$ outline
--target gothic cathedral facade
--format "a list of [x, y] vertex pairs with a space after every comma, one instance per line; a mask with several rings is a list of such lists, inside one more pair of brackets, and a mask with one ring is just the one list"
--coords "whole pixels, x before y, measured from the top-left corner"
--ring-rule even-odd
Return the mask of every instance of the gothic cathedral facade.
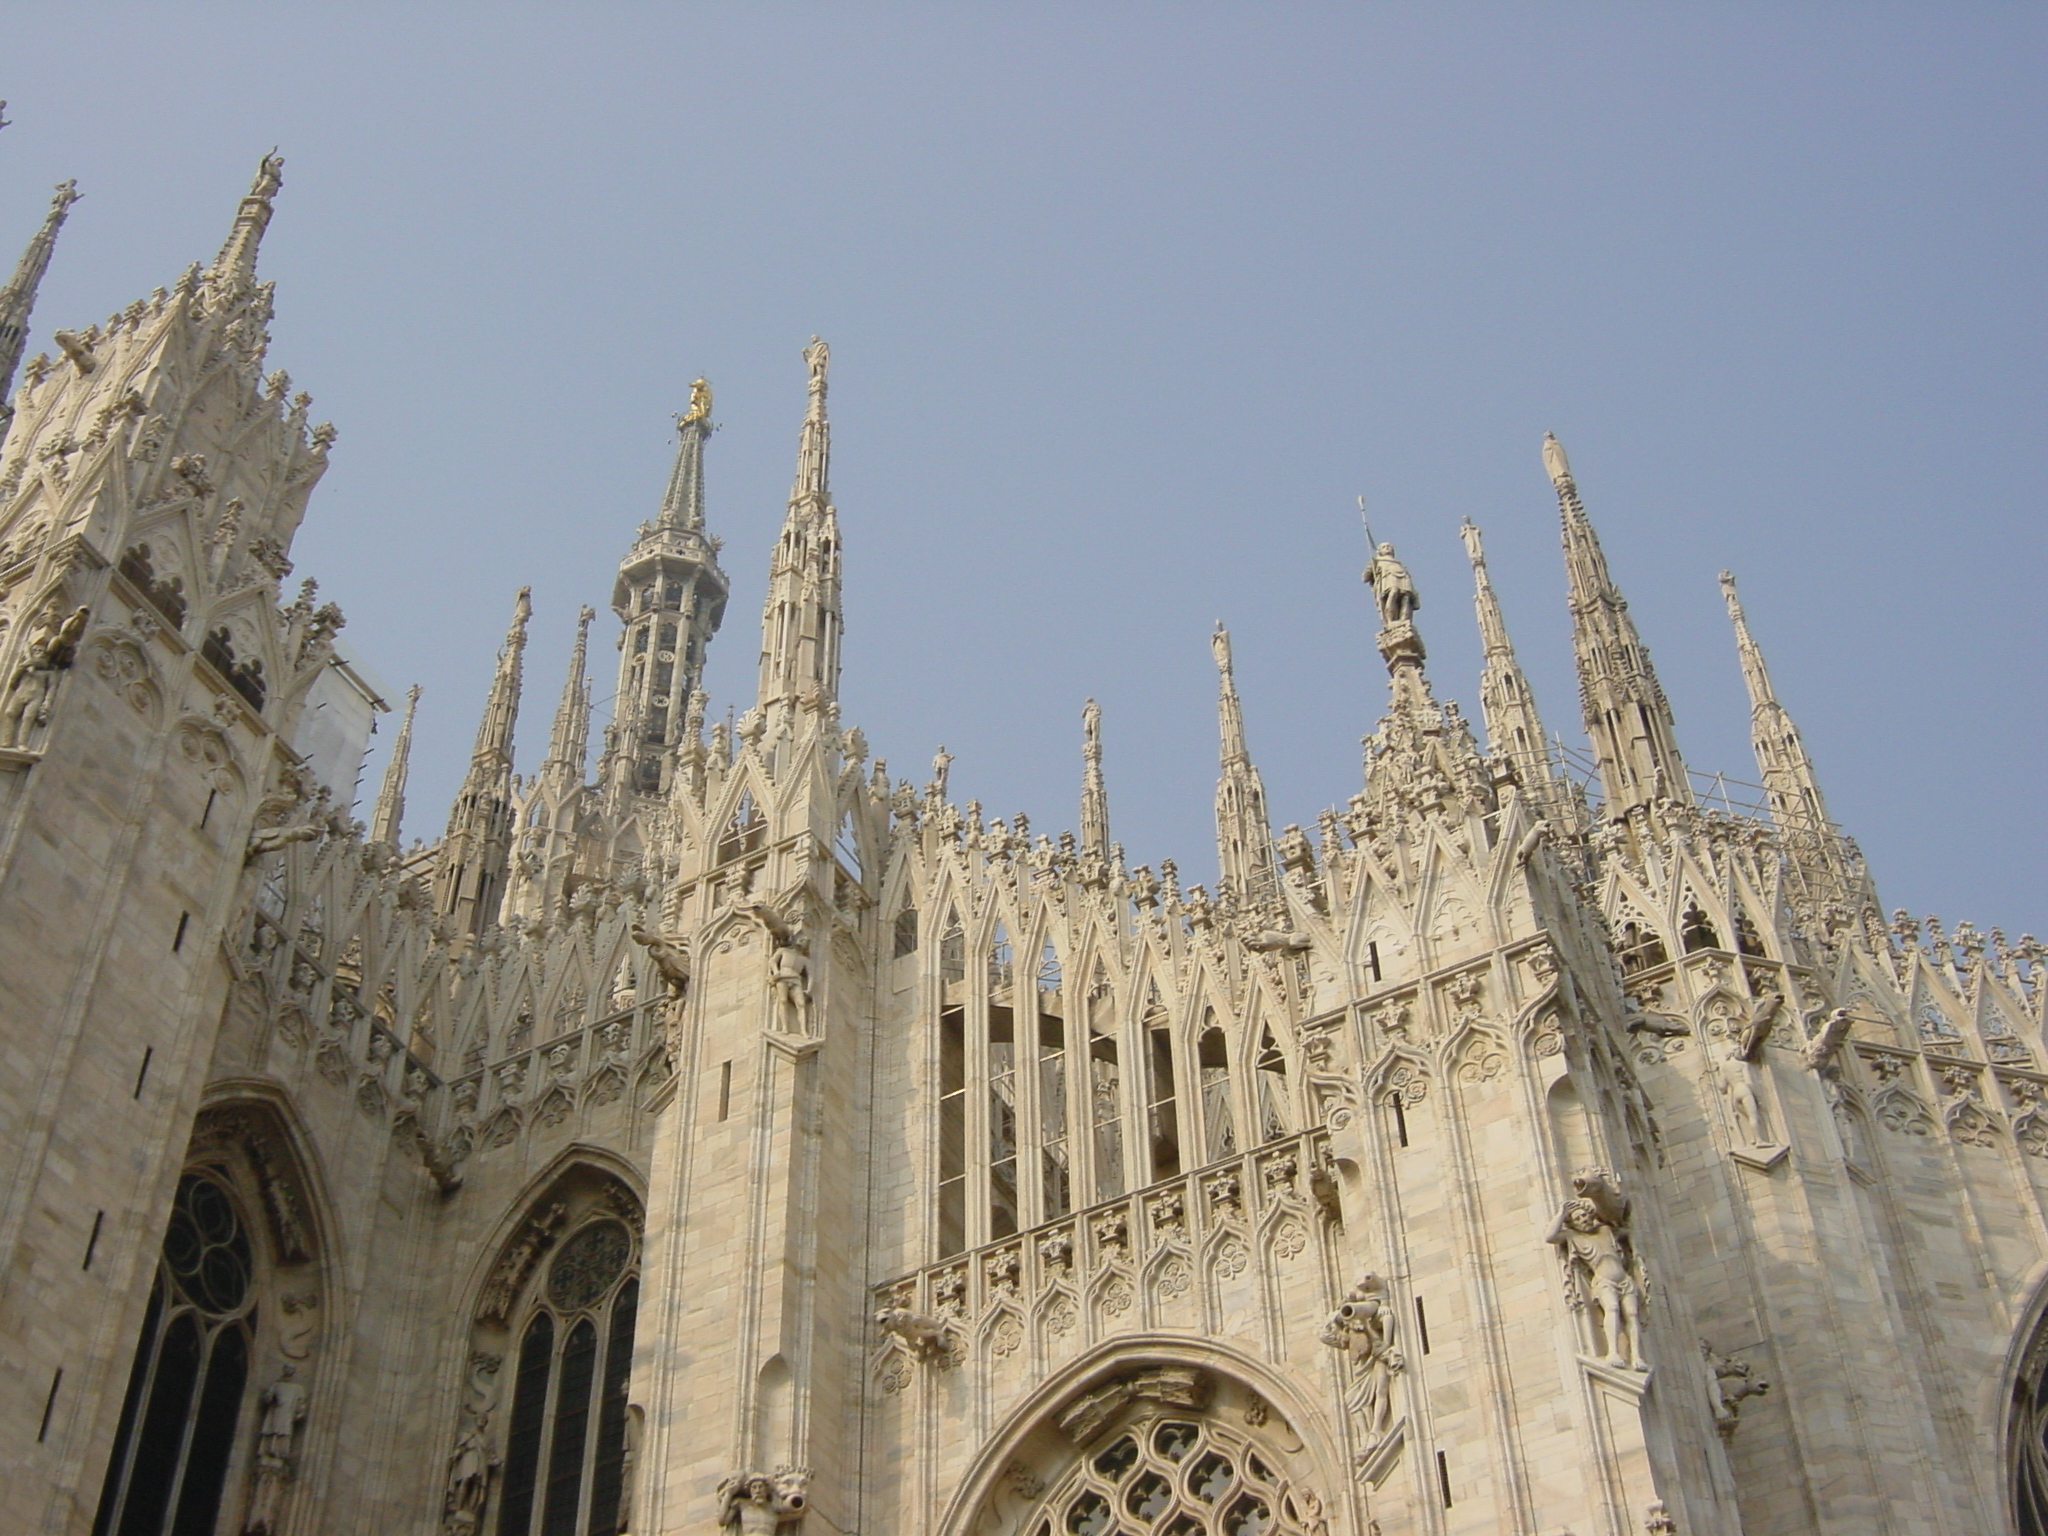
[[367, 822], [317, 736], [382, 704], [336, 649], [341, 614], [289, 577], [292, 541], [336, 436], [266, 358], [272, 290], [256, 273], [281, 167], [266, 159], [218, 257], [22, 364], [29, 309], [73, 193], [64, 187], [0, 302], [0, 544], [0, 1411], [10, 1530], [102, 1536], [613, 1536], [1454, 1536], [2048, 1532], [2048, 1054], [2042, 945], [1882, 914], [1724, 577], [1763, 787], [1752, 811], [1703, 802], [1560, 445], [1543, 447], [1561, 518], [1591, 783], [1561, 771], [1467, 526], [1484, 657], [1481, 733], [1431, 683], [1409, 574], [1384, 544], [1367, 570], [1389, 690], [1357, 793], [1310, 828], [1272, 828], [1220, 629], [1219, 873], [1209, 888], [1127, 862], [1112, 836], [1097, 711], [1083, 713], [1080, 831], [1052, 836], [951, 799], [943, 753], [925, 784], [893, 776], [839, 709], [840, 529], [829, 486], [826, 346], [812, 341], [795, 481], [769, 575], [757, 694], [733, 724], [707, 723], [701, 671], [729, 594], [704, 507], [710, 389], [694, 390], [666, 493], [625, 554], [610, 601], [622, 628], [614, 724], [590, 741], [589, 608], [538, 771], [512, 770], [529, 603], [519, 594], [461, 792], [436, 842], [401, 842], [410, 711]]

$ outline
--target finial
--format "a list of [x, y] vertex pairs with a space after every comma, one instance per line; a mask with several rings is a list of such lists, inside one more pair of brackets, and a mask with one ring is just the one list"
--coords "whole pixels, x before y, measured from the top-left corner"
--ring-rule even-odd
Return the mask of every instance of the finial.
[[1554, 433], [1546, 432], [1542, 448], [1543, 461], [1547, 472], [1555, 488], [1561, 493], [1574, 484], [1566, 453]]
[[531, 617], [532, 607], [530, 596], [531, 586], [522, 586], [518, 591], [515, 601], [514, 624], [523, 627]]
[[1226, 682], [1232, 681], [1233, 671], [1231, 643], [1229, 632], [1219, 619], [1211, 635], [1211, 648], [1219, 673]]
[[48, 213], [38, 233], [32, 238], [11, 278], [0, 289], [0, 424], [4, 424], [11, 413], [6, 401], [25, 346], [28, 322], [40, 284], [53, 255], [56, 238], [71, 206], [79, 199], [74, 179], [58, 184]]
[[1088, 761], [1099, 763], [1101, 758], [1101, 711], [1097, 701], [1091, 697], [1085, 701], [1082, 716], [1084, 731], [1084, 756]]
[[1484, 557], [1480, 531], [1468, 516], [1461, 521], [1460, 534], [1470, 562], [1475, 569], [1484, 568]]
[[803, 354], [809, 368], [809, 392], [814, 398], [825, 395], [830, 355], [829, 346], [814, 334]]
[[272, 214], [275, 195], [281, 189], [283, 160], [274, 148], [261, 159], [249, 192], [241, 202], [230, 234], [214, 264], [215, 273], [242, 284], [253, 280], [258, 248]]

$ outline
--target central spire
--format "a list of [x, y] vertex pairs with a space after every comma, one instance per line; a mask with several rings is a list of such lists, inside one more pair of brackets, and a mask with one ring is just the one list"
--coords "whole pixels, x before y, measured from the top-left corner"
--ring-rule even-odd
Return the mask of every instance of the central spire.
[[1617, 822], [1663, 798], [1688, 805], [1692, 798], [1686, 770], [1677, 748], [1671, 710], [1581, 502], [1562, 446], [1553, 434], [1544, 435], [1543, 462], [1558, 495], [1584, 725], [1591, 740], [1604, 795], [1603, 816]]
[[809, 370], [808, 403], [801, 434], [795, 479], [783, 528], [773, 556], [764, 610], [758, 705], [763, 710], [786, 706], [820, 709], [836, 700], [842, 626], [838, 528], [829, 490], [829, 426], [825, 412], [829, 347], [815, 335], [803, 354]]

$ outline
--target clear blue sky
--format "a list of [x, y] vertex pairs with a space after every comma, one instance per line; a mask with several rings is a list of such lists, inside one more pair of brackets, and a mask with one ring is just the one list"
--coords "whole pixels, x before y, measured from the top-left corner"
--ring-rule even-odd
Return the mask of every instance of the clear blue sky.
[[215, 250], [261, 151], [281, 146], [287, 182], [263, 258], [280, 303], [273, 354], [342, 434], [295, 554], [350, 615], [345, 637], [393, 688], [425, 684], [408, 831], [433, 836], [460, 775], [513, 589], [536, 589], [521, 759], [538, 762], [579, 602], [606, 603], [612, 567], [664, 486], [672, 416], [700, 371], [718, 391], [709, 505], [736, 591], [710, 670], [715, 709], [749, 702], [766, 560], [788, 490], [810, 333], [833, 342], [834, 487], [847, 543], [846, 719], [920, 784], [941, 740], [956, 754], [955, 791], [1049, 831], [1074, 822], [1081, 700], [1103, 701], [1114, 831], [1137, 862], [1176, 857], [1187, 880], [1213, 876], [1214, 686], [1205, 633], [1232, 626], [1252, 745], [1281, 823], [1348, 797], [1385, 690], [1361, 587], [1357, 494], [1415, 572], [1436, 687], [1476, 711], [1477, 656], [1458, 521], [1481, 523], [1510, 622], [1552, 729], [1578, 736], [1553, 500], [1537, 455], [1546, 428], [1560, 434], [1675, 708], [1691, 764], [1753, 779], [1745, 704], [1714, 576], [1730, 566], [1839, 818], [1871, 854], [1885, 904], [2048, 934], [2043, 880], [2044, 263], [2048, 10], [2037, 6], [469, 5], [117, 6], [15, 3], [0, 26], [0, 252], [27, 238], [61, 176], [83, 189], [36, 317], [38, 332], [100, 318]]

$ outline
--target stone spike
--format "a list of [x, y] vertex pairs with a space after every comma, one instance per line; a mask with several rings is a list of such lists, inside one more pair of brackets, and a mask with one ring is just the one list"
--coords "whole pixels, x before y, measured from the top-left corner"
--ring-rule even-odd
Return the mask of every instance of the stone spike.
[[841, 631], [840, 559], [836, 514], [829, 497], [829, 427], [825, 412], [829, 347], [815, 336], [803, 353], [809, 369], [809, 398], [801, 435], [796, 477], [783, 529], [774, 552], [764, 610], [758, 703], [763, 710], [786, 703], [820, 709], [836, 699]]
[[1241, 907], [1265, 909], [1278, 901], [1278, 878], [1263, 782], [1247, 751], [1241, 704], [1235, 685], [1230, 636], [1220, 620], [1210, 638], [1219, 677], [1220, 772], [1216, 797], [1216, 811], [1220, 888], [1234, 893]]
[[541, 769], [542, 777], [563, 790], [581, 784], [587, 760], [590, 696], [586, 673], [588, 632], [596, 611], [587, 605], [580, 608], [567, 677], [551, 732], [549, 748]]
[[656, 522], [659, 527], [702, 531], [706, 520], [703, 478], [703, 450], [705, 438], [717, 428], [710, 418], [712, 395], [707, 381], [700, 377], [692, 383], [689, 411], [677, 417], [678, 449], [669, 484]]
[[523, 655], [531, 613], [530, 588], [520, 589], [481, 721], [470, 768], [453, 806], [434, 878], [434, 906], [461, 930], [474, 934], [496, 921], [503, 894], [512, 838], [513, 742], [521, 689]]
[[1544, 744], [1548, 739], [1539, 716], [1529, 680], [1517, 660], [1488, 571], [1479, 528], [1466, 518], [1460, 530], [1474, 574], [1476, 615], [1483, 643], [1484, 659], [1480, 693], [1489, 749], [1496, 757], [1508, 758], [1524, 791], [1546, 802], [1555, 780]]
[[1094, 857], [1107, 858], [1109, 849], [1108, 812], [1105, 781], [1102, 767], [1101, 712], [1096, 701], [1091, 697], [1085, 702], [1082, 717], [1084, 730], [1080, 844], [1082, 852]]
[[383, 777], [371, 820], [369, 835], [370, 841], [398, 847], [400, 843], [411, 746], [417, 705], [422, 693], [421, 685], [415, 684], [408, 690], [406, 709]]
[[57, 184], [51, 206], [40, 229], [31, 239], [6, 286], [0, 289], [0, 425], [4, 425], [11, 411], [6, 403], [25, 347], [28, 323], [39, 289], [53, 256], [57, 236], [73, 204], [79, 200], [75, 179]]
[[1562, 446], [1553, 434], [1545, 434], [1543, 458], [1558, 497], [1583, 716], [1603, 787], [1605, 818], [1618, 821], [1662, 798], [1691, 805], [1692, 795], [1685, 766], [1677, 748], [1672, 712], [1621, 594], [1612, 579], [1600, 543], [1581, 502]]

